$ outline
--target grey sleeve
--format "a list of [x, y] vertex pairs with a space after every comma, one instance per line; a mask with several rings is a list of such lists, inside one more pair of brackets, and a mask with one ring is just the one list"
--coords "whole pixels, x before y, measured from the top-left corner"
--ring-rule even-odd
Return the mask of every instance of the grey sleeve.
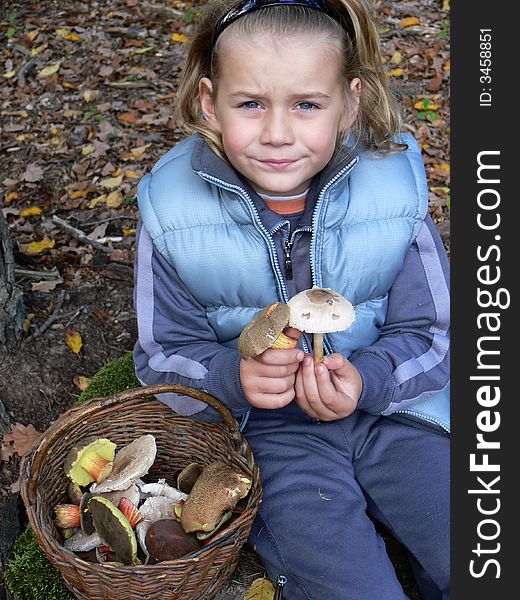
[[349, 358], [361, 375], [364, 387], [357, 407], [371, 413], [387, 415], [411, 406], [425, 395], [444, 389], [449, 382], [449, 314], [450, 310], [449, 289], [449, 265], [443, 245], [434, 223], [428, 215], [408, 252], [402, 268], [389, 292], [389, 302], [386, 320], [380, 331], [380, 337], [372, 346], [358, 350]]
[[[243, 393], [240, 381], [240, 358], [237, 351], [218, 344], [216, 334], [209, 324], [204, 307], [198, 303], [180, 279], [175, 270], [156, 250], [146, 229], [141, 224], [138, 230], [135, 269], [134, 301], [137, 315], [138, 337], [133, 353], [137, 377], [145, 385], [160, 383], [178, 383], [206, 391], [223, 402], [236, 417], [244, 414], [250, 407]], [[183, 395], [170, 393], [160, 395], [159, 399], [174, 409], [179, 414], [188, 415], [197, 414], [198, 418], [216, 420], [215, 412], [204, 403]]]

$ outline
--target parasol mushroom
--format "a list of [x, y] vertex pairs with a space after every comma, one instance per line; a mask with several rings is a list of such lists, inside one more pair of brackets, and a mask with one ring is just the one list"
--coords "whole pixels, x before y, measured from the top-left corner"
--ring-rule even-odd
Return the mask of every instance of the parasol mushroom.
[[286, 335], [283, 331], [288, 324], [289, 320], [290, 309], [286, 304], [279, 302], [275, 302], [260, 311], [252, 321], [245, 326], [240, 335], [238, 341], [238, 351], [240, 355], [245, 361], [256, 357], [269, 348], [281, 348], [290, 349], [296, 347], [297, 340]]
[[315, 364], [323, 362], [323, 334], [342, 331], [346, 329], [354, 322], [355, 314], [352, 304], [340, 294], [329, 288], [322, 288], [314, 286], [295, 295], [289, 300], [290, 314], [289, 325], [301, 331], [313, 334], [313, 346], [314, 360]]

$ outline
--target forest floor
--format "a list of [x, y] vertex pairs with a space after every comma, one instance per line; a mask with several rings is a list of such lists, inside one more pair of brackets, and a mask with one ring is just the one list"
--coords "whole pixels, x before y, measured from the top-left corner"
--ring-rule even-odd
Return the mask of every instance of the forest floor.
[[[0, 148], [3, 166], [0, 184], [0, 205], [9, 224], [15, 252], [18, 284], [23, 288], [26, 311], [24, 338], [19, 348], [0, 362], [0, 399], [12, 424], [31, 425], [41, 433], [75, 402], [90, 377], [103, 366], [132, 349], [137, 333], [132, 301], [133, 263], [137, 215], [136, 189], [139, 179], [163, 153], [183, 137], [173, 113], [176, 86], [190, 36], [205, 2], [118, 0], [92, 2], [75, 0], [5, 0], [0, 7]], [[449, 91], [450, 73], [449, 0], [374, 1], [388, 77], [402, 104], [405, 130], [413, 133], [421, 145], [430, 189], [430, 211], [449, 253], [450, 198], [449, 185], [450, 134]], [[7, 496], [16, 494], [20, 455], [5, 450], [0, 456], [0, 516]], [[248, 572], [250, 579], [262, 573], [261, 566], [250, 556]], [[71, 228], [83, 231], [89, 239], [80, 238]], [[229, 587], [228, 600], [238, 596]]]

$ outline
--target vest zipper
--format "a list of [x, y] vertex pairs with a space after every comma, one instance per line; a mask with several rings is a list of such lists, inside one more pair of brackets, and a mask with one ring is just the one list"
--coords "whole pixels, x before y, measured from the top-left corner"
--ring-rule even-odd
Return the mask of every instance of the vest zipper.
[[293, 244], [292, 239], [287, 239], [285, 246], [285, 264], [286, 280], [292, 280], [293, 276], [292, 264], [291, 255], [291, 251]]
[[[310, 245], [310, 256], [311, 278], [313, 286], [322, 287], [321, 275], [319, 280], [315, 269], [316, 253], [316, 237], [318, 213], [324, 200], [325, 194], [329, 188], [345, 175], [352, 170], [359, 160], [357, 156], [340, 170], [322, 189], [318, 197], [314, 210], [311, 223], [312, 229]], [[324, 337], [324, 346], [327, 354], [331, 353], [332, 349], [325, 335]]]
[[408, 414], [417, 418], [424, 421], [428, 421], [439, 426], [449, 434], [450, 430], [446, 425], [434, 418], [411, 410], [404, 409], [396, 411], [391, 414]]

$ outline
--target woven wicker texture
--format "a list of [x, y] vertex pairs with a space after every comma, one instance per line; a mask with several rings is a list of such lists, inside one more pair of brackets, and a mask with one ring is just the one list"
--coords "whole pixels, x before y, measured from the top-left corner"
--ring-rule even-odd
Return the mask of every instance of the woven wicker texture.
[[[133, 600], [140, 599], [211, 600], [224, 585], [235, 569], [239, 559], [239, 553], [248, 536], [262, 497], [260, 474], [248, 443], [239, 431], [237, 423], [229, 411], [212, 396], [185, 386], [161, 384], [131, 390], [106, 398], [97, 398], [68, 411], [50, 427], [22, 462], [20, 481], [21, 495], [36, 539], [51, 563], [61, 574], [67, 586], [77, 598], [88, 600]], [[53, 506], [65, 501], [67, 481], [63, 468], [64, 460], [70, 448], [83, 437], [94, 435], [107, 438], [116, 443], [118, 449], [140, 436], [151, 433], [156, 439], [157, 456], [146, 480], [165, 478], [170, 485], [175, 485], [175, 474], [191, 462], [204, 464], [220, 459], [251, 478], [253, 482], [244, 510], [219, 532], [200, 550], [180, 559], [144, 566], [113, 567], [87, 562], [61, 546], [61, 536], [53, 521]], [[208, 424], [180, 416], [152, 396], [163, 392], [176, 392], [201, 400], [219, 411], [225, 423]]]

